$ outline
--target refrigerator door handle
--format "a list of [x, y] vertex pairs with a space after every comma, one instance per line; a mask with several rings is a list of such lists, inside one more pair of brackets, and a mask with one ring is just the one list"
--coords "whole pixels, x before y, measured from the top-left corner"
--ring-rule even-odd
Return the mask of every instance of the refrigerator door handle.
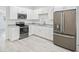
[[69, 38], [75, 38], [75, 36], [71, 36], [62, 34], [54, 33], [54, 35], [56, 35]]
[[62, 32], [64, 32], [64, 30], [65, 26], [64, 28], [65, 23], [65, 19], [64, 12], [61, 14], [63, 15], [62, 20]]
[[61, 12], [61, 22], [60, 31], [63, 32], [63, 12]]

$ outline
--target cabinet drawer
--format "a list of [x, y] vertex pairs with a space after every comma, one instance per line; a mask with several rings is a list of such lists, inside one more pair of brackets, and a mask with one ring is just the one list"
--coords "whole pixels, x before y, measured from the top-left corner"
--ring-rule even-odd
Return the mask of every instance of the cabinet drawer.
[[20, 34], [20, 39], [27, 38], [29, 34], [27, 33], [25, 34]]

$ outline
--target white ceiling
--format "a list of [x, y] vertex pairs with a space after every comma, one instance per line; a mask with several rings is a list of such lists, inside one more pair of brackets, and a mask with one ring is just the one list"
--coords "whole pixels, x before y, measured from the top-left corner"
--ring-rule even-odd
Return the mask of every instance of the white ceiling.
[[35, 9], [46, 7], [49, 7], [47, 6], [19, 6], [22, 7], [32, 9], [34, 10]]

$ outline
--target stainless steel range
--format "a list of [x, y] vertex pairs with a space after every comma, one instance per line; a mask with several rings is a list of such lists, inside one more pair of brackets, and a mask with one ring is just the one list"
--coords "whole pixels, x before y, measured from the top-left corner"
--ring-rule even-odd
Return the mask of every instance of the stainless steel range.
[[24, 22], [17, 22], [16, 25], [20, 27], [20, 39], [22, 39], [28, 37], [29, 33], [29, 26], [24, 24]]

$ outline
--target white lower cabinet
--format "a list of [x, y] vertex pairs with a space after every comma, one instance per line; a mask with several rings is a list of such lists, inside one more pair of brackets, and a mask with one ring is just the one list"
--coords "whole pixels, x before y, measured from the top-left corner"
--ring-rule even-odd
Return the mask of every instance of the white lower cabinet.
[[20, 32], [20, 30], [18, 26], [13, 26], [11, 27], [10, 25], [8, 29], [9, 31], [8, 35], [9, 33], [8, 37], [9, 36], [8, 38], [10, 41], [19, 40]]
[[34, 26], [35, 25], [30, 25], [29, 27], [30, 31], [29, 29], [29, 35], [35, 34], [36, 35], [40, 36], [49, 40], [52, 40], [53, 42], [53, 27], [49, 27], [36, 25]]
[[[41, 28], [41, 36], [47, 39], [52, 40], [53, 40], [53, 33], [52, 35], [53, 31], [53, 28], [46, 27], [42, 27], [44, 28]], [[51, 30], [51, 31], [50, 32], [50, 30]]]
[[29, 36], [33, 34], [35, 34], [33, 33], [37, 31], [34, 30], [35, 27], [31, 25], [29, 27]]

